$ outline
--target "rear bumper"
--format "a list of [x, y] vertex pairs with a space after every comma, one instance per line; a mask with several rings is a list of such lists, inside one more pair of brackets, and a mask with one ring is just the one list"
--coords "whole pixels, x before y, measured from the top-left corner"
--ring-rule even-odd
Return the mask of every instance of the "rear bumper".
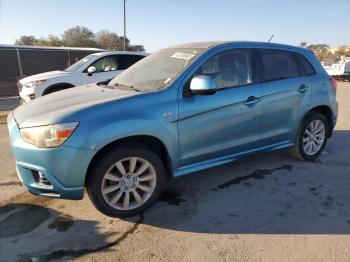
[[16, 168], [18, 177], [31, 193], [38, 195], [56, 197], [67, 199], [81, 199], [83, 196], [86, 173], [90, 162], [95, 154], [95, 150], [91, 150], [69, 147], [64, 145], [57, 148], [38, 148], [24, 141], [21, 137], [19, 129], [11, 113], [8, 117], [8, 126], [12, 150], [16, 160]]

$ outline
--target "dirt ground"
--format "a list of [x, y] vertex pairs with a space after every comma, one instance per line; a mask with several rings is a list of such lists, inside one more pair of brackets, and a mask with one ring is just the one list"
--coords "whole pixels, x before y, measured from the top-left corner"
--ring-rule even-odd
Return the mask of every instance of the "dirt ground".
[[306, 261], [350, 261], [350, 94], [350, 83], [339, 83], [337, 96], [340, 106], [338, 123], [333, 137], [329, 141], [324, 153], [313, 163], [294, 160], [285, 152], [281, 151], [254, 155], [229, 164], [173, 180], [169, 187], [156, 204], [142, 215], [127, 219], [114, 219], [100, 214], [92, 205], [86, 195], [82, 201], [71, 201], [32, 196], [20, 184], [15, 173], [14, 162], [9, 149], [6, 125], [0, 123], [0, 261], [86, 260], [91, 261]]

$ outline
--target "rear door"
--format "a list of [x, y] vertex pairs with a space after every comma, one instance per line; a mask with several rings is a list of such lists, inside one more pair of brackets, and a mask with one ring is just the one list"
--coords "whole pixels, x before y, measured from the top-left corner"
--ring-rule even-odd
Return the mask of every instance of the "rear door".
[[292, 143], [294, 139], [295, 135], [305, 111], [308, 109], [310, 101], [310, 82], [307, 76], [303, 76], [301, 72], [301, 68], [297, 62], [295, 53], [283, 50], [269, 49], [261, 49], [260, 54], [263, 98], [263, 111], [262, 118], [261, 141], [263, 146], [275, 145], [276, 146]]

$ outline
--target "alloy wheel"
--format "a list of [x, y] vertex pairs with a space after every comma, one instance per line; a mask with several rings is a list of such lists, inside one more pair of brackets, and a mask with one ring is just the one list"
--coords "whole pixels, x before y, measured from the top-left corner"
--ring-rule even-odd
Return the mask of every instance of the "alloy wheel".
[[101, 190], [104, 200], [113, 208], [120, 210], [129, 210], [134, 209], [144, 204], [152, 195], [156, 187], [157, 177], [155, 169], [150, 162], [145, 159], [138, 157], [129, 157], [120, 160], [110, 167], [104, 175], [101, 186]]

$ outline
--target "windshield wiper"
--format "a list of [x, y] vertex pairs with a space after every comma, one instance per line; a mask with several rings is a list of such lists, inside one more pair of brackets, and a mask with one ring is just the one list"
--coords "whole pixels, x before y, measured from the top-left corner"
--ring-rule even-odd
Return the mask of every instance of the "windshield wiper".
[[117, 88], [127, 90], [131, 90], [129, 89], [139, 92], [141, 92], [141, 90], [136, 89], [134, 86], [130, 85], [123, 84], [119, 83], [115, 83], [113, 86], [107, 85], [106, 87], [114, 89]]

